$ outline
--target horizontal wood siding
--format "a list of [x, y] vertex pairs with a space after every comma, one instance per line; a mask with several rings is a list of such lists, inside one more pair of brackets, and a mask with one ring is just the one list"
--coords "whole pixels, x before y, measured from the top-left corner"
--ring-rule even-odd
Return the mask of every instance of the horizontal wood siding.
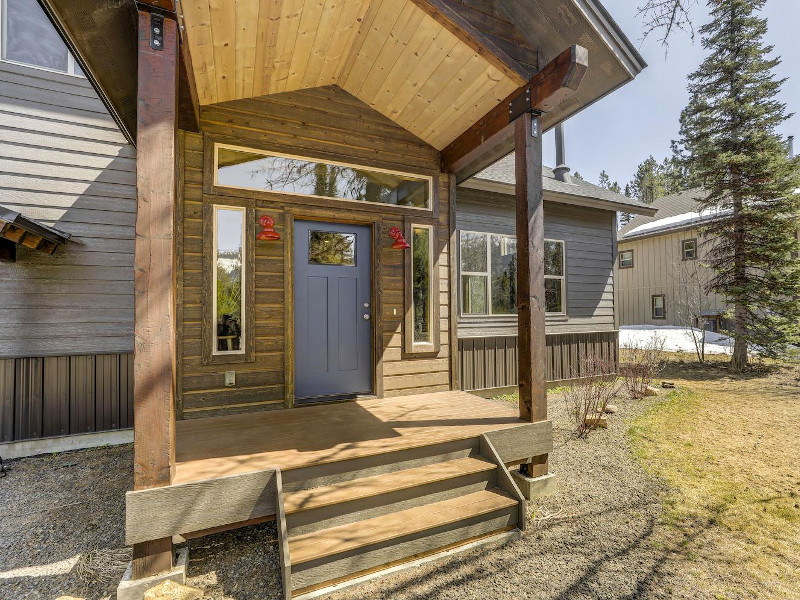
[[[613, 270], [614, 252], [614, 212], [605, 210], [571, 206], [549, 201], [545, 195], [544, 214], [544, 231], [547, 238], [565, 241], [567, 282], [566, 287], [567, 317], [546, 317], [547, 333], [589, 332], [615, 329], [614, 316]], [[515, 199], [510, 195], [458, 187], [456, 206], [456, 229], [461, 230], [515, 235]], [[517, 331], [517, 316], [493, 317], [461, 315], [459, 303], [458, 337], [515, 336]]]
[[[517, 336], [492, 336], [494, 337], [459, 338], [459, 375], [462, 389], [467, 391], [517, 386], [518, 352]], [[602, 332], [553, 334], [547, 334], [547, 382], [555, 382], [583, 377], [582, 366], [585, 357], [593, 355], [600, 356], [617, 364], [618, 357], [618, 335], [616, 331]]]
[[131, 428], [133, 421], [133, 354], [107, 354], [36, 357], [0, 359], [0, 442], [7, 442], [55, 436]]
[[[375, 349], [380, 361], [376, 391], [387, 396], [449, 389], [447, 242], [449, 238], [447, 178], [439, 177], [439, 152], [338, 88], [319, 88], [203, 107], [201, 113], [202, 134], [184, 134], [183, 188], [180, 229], [179, 336], [180, 349], [179, 400], [183, 419], [228, 413], [283, 408], [287, 391], [285, 383], [286, 369], [291, 367], [291, 343], [285, 332], [292, 308], [286, 303], [292, 276], [286, 272], [287, 246], [291, 241], [290, 225], [294, 218], [326, 220], [354, 219], [374, 225], [379, 244], [380, 270], [376, 284], [381, 309], [373, 322], [380, 327], [380, 347]], [[440, 204], [438, 214], [399, 210], [395, 207], [298, 198], [275, 193], [225, 189], [212, 186], [212, 162], [206, 154], [214, 141], [273, 151], [431, 175], [437, 179]], [[210, 203], [252, 207], [256, 220], [266, 213], [274, 218], [281, 241], [254, 242], [255, 350], [252, 362], [203, 364], [203, 304], [212, 300], [203, 296], [203, 208]], [[408, 357], [403, 353], [404, 288], [404, 253], [392, 249], [388, 229], [393, 226], [403, 227], [405, 216], [411, 214], [415, 222], [437, 225], [441, 347], [438, 354]], [[236, 387], [224, 387], [224, 373], [229, 370], [236, 371]]]
[[56, 356], [72, 354], [123, 353], [133, 352], [133, 247], [136, 204], [135, 197], [135, 152], [127, 143], [90, 85], [83, 78], [0, 62], [0, 204], [72, 235], [72, 239], [50, 257], [23, 247], [18, 249], [16, 263], [0, 263], [0, 357]]

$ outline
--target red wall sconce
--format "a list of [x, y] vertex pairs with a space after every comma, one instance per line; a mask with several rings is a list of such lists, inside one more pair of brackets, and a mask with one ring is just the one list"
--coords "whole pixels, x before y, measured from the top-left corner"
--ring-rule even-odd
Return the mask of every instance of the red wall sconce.
[[405, 239], [400, 229], [397, 226], [390, 228], [389, 233], [390, 237], [396, 241], [390, 246], [394, 249], [404, 250], [411, 247], [409, 243]]
[[273, 218], [268, 215], [264, 215], [260, 217], [259, 222], [263, 230], [257, 234], [257, 240], [280, 240], [280, 234], [275, 231], [274, 226], [275, 223]]

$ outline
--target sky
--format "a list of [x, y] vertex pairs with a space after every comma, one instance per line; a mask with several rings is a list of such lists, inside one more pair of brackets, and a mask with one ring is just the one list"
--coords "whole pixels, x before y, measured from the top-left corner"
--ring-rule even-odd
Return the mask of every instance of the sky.
[[[602, 169], [623, 186], [632, 178], [637, 166], [651, 154], [659, 161], [671, 153], [670, 142], [679, 136], [679, 114], [688, 102], [686, 87], [688, 74], [694, 71], [705, 56], [698, 32], [693, 43], [688, 34], [679, 31], [671, 38], [667, 55], [655, 34], [642, 41], [643, 29], [641, 19], [635, 13], [644, 0], [602, 0], [604, 5], [648, 63], [648, 67], [634, 80], [565, 122], [565, 143], [567, 164], [589, 181], [596, 183]], [[774, 54], [784, 59], [776, 70], [777, 76], [790, 78], [782, 88], [780, 99], [787, 104], [787, 111], [800, 113], [800, 0], [767, 0], [763, 14], [768, 20], [767, 43], [774, 45]], [[795, 152], [800, 154], [800, 114], [796, 114], [780, 128], [783, 136], [796, 135]], [[543, 139], [544, 164], [552, 166], [555, 162], [554, 134], [550, 130]], [[691, 9], [696, 29], [708, 20], [708, 13], [703, 0]]]

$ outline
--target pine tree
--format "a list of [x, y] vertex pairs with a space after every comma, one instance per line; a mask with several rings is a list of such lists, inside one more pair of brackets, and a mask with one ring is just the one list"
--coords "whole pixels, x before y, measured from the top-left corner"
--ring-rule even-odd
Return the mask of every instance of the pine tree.
[[621, 187], [617, 181], [612, 182], [609, 176], [605, 170], [602, 170], [600, 174], [598, 183], [599, 187], [612, 191], [616, 193], [621, 193]]
[[769, 356], [778, 353], [789, 343], [797, 341], [800, 315], [800, 268], [791, 253], [799, 251], [795, 234], [800, 198], [795, 192], [800, 186], [800, 167], [797, 160], [788, 160], [785, 144], [777, 132], [777, 127], [789, 118], [785, 106], [775, 98], [785, 80], [777, 80], [773, 71], [780, 62], [780, 58], [770, 58], [773, 48], [763, 42], [768, 23], [759, 14], [766, 0], [708, 0], [712, 21], [700, 29], [703, 47], [710, 53], [689, 79], [690, 102], [682, 113], [680, 149], [693, 173], [703, 181], [707, 196], [700, 200], [703, 210], [717, 214], [722, 218], [702, 228], [710, 241], [709, 262], [714, 271], [708, 290], [722, 294], [733, 308], [732, 316], [735, 345], [730, 365], [739, 370], [748, 363], [748, 345], [756, 345]]
[[656, 199], [667, 194], [666, 189], [664, 174], [659, 168], [659, 164], [652, 155], [638, 165], [636, 173], [633, 178], [628, 184], [633, 197], [646, 204], [651, 204]]
[[584, 181], [584, 179], [580, 173], [576, 171], [571, 176], [582, 181]]

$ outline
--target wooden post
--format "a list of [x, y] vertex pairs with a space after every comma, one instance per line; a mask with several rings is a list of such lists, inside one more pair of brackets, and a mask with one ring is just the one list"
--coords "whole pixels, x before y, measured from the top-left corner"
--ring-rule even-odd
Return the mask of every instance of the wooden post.
[[[516, 221], [518, 264], [517, 277], [519, 369], [519, 402], [520, 418], [533, 422], [547, 420], [546, 359], [544, 262], [544, 232], [541, 122], [539, 116], [531, 112], [526, 112], [515, 120], [515, 167]], [[536, 476], [547, 474], [547, 456], [535, 458], [527, 475]]]
[[[140, 10], [138, 40], [137, 157], [137, 209], [135, 251], [134, 451], [134, 486], [136, 490], [169, 485], [172, 481], [175, 463], [175, 282], [174, 213], [176, 189], [178, 50], [177, 26], [174, 20]], [[173, 554], [171, 537], [133, 545], [133, 578], [137, 579], [171, 569]], [[157, 25], [161, 37], [151, 39]]]

